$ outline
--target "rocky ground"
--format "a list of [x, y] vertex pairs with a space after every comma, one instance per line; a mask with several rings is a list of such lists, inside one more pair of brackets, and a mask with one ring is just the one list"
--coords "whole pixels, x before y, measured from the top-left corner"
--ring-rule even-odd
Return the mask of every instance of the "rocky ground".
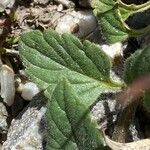
[[[0, 74], [1, 88], [0, 115], [0, 143], [3, 150], [40, 150], [44, 149], [46, 141], [45, 139], [46, 133], [46, 127], [44, 115], [46, 110], [46, 102], [43, 98], [39, 101], [38, 95], [33, 98], [39, 91], [35, 84], [32, 83], [28, 80], [24, 71], [24, 67], [19, 57], [18, 46], [18, 40], [21, 33], [29, 31], [29, 30], [38, 29], [42, 31], [46, 29], [52, 28], [61, 34], [61, 33], [68, 32], [72, 33], [82, 39], [87, 39], [96, 43], [100, 44], [105, 51], [114, 62], [114, 67], [112, 71], [112, 76], [117, 79], [122, 77], [122, 66], [125, 58], [135, 51], [136, 49], [141, 48], [147, 43], [149, 43], [150, 39], [149, 35], [139, 38], [131, 38], [123, 43], [116, 43], [113, 45], [108, 45], [98, 26], [97, 21], [92, 12], [92, 8], [90, 6], [90, 0], [71, 0], [73, 1], [65, 0], [25, 0], [27, 1], [19, 0], [4, 0], [0, 2], [0, 51], [1, 55], [0, 59], [1, 67]], [[117, 112], [114, 94], [110, 93], [103, 95], [103, 101], [97, 103], [92, 109], [92, 118], [97, 120], [101, 127], [110, 128], [107, 134], [111, 134], [116, 116]], [[136, 141], [143, 138], [143, 136], [138, 127], [138, 120], [135, 120], [130, 128], [129, 135], [127, 141]], [[116, 70], [115, 58], [120, 57], [121, 63], [117, 64], [117, 68]], [[134, 22], [129, 20], [130, 25], [134, 25]], [[144, 12], [147, 14], [150, 12]]]

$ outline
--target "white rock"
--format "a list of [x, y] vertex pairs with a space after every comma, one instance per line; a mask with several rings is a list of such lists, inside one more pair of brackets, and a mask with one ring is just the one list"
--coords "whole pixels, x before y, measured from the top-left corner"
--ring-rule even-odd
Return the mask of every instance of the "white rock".
[[6, 133], [8, 129], [8, 128], [7, 118], [8, 120], [7, 116], [8, 118], [8, 113], [5, 105], [1, 102], [0, 103], [0, 134]]
[[0, 3], [0, 12], [4, 11], [5, 8], [10, 8], [14, 5], [15, 1], [16, 0], [1, 0]]
[[93, 11], [81, 11], [75, 12], [77, 11], [73, 11], [69, 13], [68, 13], [62, 17], [58, 20], [58, 23], [55, 29], [55, 30], [61, 34], [63, 33], [70, 32], [68, 33], [73, 33], [80, 38], [82, 38], [88, 35], [94, 31], [97, 26], [97, 22], [95, 17], [92, 12]]
[[7, 136], [7, 140], [3, 143], [2, 150], [43, 150], [45, 149], [43, 144], [46, 139], [45, 137], [46, 133], [46, 128], [44, 118], [43, 118], [45, 114], [46, 110], [46, 103], [47, 101], [45, 97], [41, 94], [35, 96], [28, 106], [14, 119], [12, 120]]
[[50, 1], [48, 0], [34, 0], [34, 3], [41, 4], [46, 4]]
[[14, 72], [11, 68], [6, 65], [2, 65], [2, 67], [0, 69], [0, 76], [1, 92], [0, 92], [2, 99], [3, 97], [3, 101], [9, 106], [11, 106], [13, 104], [14, 100], [15, 93], [14, 78]]
[[23, 87], [21, 96], [26, 100], [32, 100], [32, 99], [36, 94], [40, 92], [40, 91], [36, 84], [32, 82], [27, 82], [29, 83], [26, 83]]
[[63, 5], [68, 8], [74, 8], [75, 6], [75, 5], [72, 1], [68, 0], [53, 0], [56, 1], [58, 3]]
[[123, 47], [122, 43], [119, 42], [111, 45], [105, 45], [107, 44], [101, 45], [102, 50], [111, 58], [113, 59], [117, 56], [122, 56], [123, 54]]

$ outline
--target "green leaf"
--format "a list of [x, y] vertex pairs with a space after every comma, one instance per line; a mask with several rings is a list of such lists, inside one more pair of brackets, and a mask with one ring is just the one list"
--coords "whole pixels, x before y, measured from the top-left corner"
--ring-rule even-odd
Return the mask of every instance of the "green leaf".
[[140, 50], [138, 50], [126, 60], [125, 65], [124, 77], [124, 81], [127, 83], [131, 83], [132, 82], [139, 77], [146, 74], [150, 73], [150, 46], [146, 46], [144, 49]]
[[61, 37], [56, 31], [50, 30], [43, 33], [39, 31], [34, 31], [26, 33], [21, 36], [20, 45], [19, 43], [20, 54], [24, 63], [26, 67], [26, 72], [34, 82], [38, 84], [41, 89], [46, 89], [47, 87], [51, 88], [51, 94], [60, 78], [66, 77], [73, 86], [74, 89], [81, 98], [86, 104], [91, 105], [101, 93], [119, 89], [123, 85], [118, 85], [118, 83], [115, 83], [111, 80], [110, 75], [111, 64], [109, 59], [107, 55], [102, 51], [101, 51], [100, 47], [87, 41], [82, 43], [74, 36], [70, 34], [63, 34]]
[[143, 10], [148, 10], [150, 7], [150, 2], [145, 3], [141, 5], [134, 5], [136, 4], [128, 5], [124, 4], [121, 0], [110, 0], [112, 1], [106, 0], [107, 1], [101, 0], [93, 0], [92, 3], [93, 9], [94, 7], [94, 12], [98, 20], [98, 22], [103, 33], [109, 43], [114, 43], [119, 41], [123, 41], [127, 39], [129, 37], [135, 37], [143, 34], [150, 31], [150, 26], [148, 26], [142, 29], [137, 30], [135, 29], [130, 28], [125, 22], [128, 17], [138, 12], [145, 11]]
[[100, 133], [98, 129], [96, 129], [96, 125], [95, 123], [91, 121], [89, 114], [89, 108], [81, 102], [84, 102], [78, 98], [78, 97], [73, 90], [69, 82], [65, 79], [59, 82], [54, 91], [52, 95], [51, 94], [51, 86], [50, 88], [48, 87], [46, 91], [46, 95], [50, 100], [48, 104], [48, 108], [46, 113], [48, 124], [48, 138], [47, 149], [50, 150], [60, 149], [61, 150], [88, 150], [103, 149], [103, 146]]
[[138, 57], [141, 53], [141, 50], [138, 50], [128, 58], [125, 63], [124, 72], [124, 80], [127, 84], [132, 83], [135, 79], [136, 73], [135, 69], [138, 69], [134, 67], [137, 65], [135, 64], [136, 62], [137, 59], [138, 61]]
[[118, 10], [114, 9], [111, 10], [106, 13], [97, 15], [98, 21], [101, 28], [102, 32], [106, 38], [109, 43], [114, 43], [120, 41], [122, 41], [128, 38], [128, 33], [126, 32], [128, 32], [125, 26], [124, 27], [124, 23], [121, 20], [121, 18], [118, 12]]
[[93, 8], [96, 9], [94, 11], [96, 14], [103, 13], [112, 9], [116, 3], [117, 0], [93, 0], [91, 3]]

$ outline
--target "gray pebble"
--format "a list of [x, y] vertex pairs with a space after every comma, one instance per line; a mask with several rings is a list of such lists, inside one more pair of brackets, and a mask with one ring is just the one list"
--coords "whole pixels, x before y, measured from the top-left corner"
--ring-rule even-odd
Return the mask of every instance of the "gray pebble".
[[18, 149], [31, 150], [42, 150], [43, 148], [43, 141], [45, 134], [46, 129], [45, 126], [44, 119], [44, 115], [46, 111], [46, 99], [41, 93], [35, 97], [31, 102], [12, 122], [10, 128], [8, 132], [7, 139], [4, 143], [2, 149], [5, 150], [14, 150]]
[[15, 2], [15, 0], [1, 0], [0, 3], [0, 12], [2, 12], [7, 8], [12, 8]]
[[7, 129], [8, 130], [7, 120], [8, 114], [5, 106], [1, 101], [0, 103], [0, 132], [1, 134], [6, 133]]

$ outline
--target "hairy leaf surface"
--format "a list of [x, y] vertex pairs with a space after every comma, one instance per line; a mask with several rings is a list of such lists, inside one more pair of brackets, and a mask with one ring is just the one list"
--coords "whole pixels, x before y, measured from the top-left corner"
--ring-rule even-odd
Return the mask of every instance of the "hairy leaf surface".
[[133, 37], [141, 35], [149, 31], [150, 31], [150, 26], [148, 26], [142, 29], [137, 30], [135, 29], [130, 28], [125, 22], [128, 17], [138, 12], [141, 12], [150, 8], [150, 3], [149, 1], [146, 3], [139, 5], [132, 4], [130, 5], [125, 4], [120, 0], [93, 0], [92, 3], [93, 9], [94, 7], [94, 12], [97, 17], [100, 27], [101, 28], [104, 35], [109, 43], [114, 43], [119, 41], [123, 41], [129, 37]]
[[150, 46], [145, 47], [144, 49], [136, 51], [136, 52], [127, 59], [125, 64], [124, 79], [126, 83], [130, 83], [139, 77], [146, 74], [150, 73]]
[[102, 145], [100, 132], [96, 128], [96, 124], [90, 120], [89, 111], [88, 107], [84, 105], [82, 100], [80, 100], [73, 90], [71, 86], [68, 81], [65, 79], [59, 82], [54, 91], [52, 95], [51, 94], [51, 86], [50, 88], [48, 87], [46, 91], [46, 95], [50, 100], [48, 103], [48, 107], [46, 115], [47, 116], [48, 126], [48, 138], [47, 149], [50, 150], [60, 149], [61, 150], [88, 150], [103, 149], [103, 145]]
[[19, 48], [22, 59], [26, 67], [26, 72], [34, 82], [38, 84], [41, 89], [46, 89], [48, 86], [51, 90], [51, 94], [52, 93], [59, 79], [65, 76], [73, 86], [74, 89], [77, 93], [82, 99], [86, 103], [89, 105], [93, 103], [100, 94], [100, 93], [118, 89], [121, 85], [113, 82], [110, 77], [110, 72], [111, 64], [109, 59], [105, 53], [101, 51], [100, 47], [87, 41], [82, 43], [74, 36], [70, 34], [64, 34], [61, 36], [53, 30], [43, 32], [42, 34], [40, 31], [34, 31], [26, 33], [22, 35]]

